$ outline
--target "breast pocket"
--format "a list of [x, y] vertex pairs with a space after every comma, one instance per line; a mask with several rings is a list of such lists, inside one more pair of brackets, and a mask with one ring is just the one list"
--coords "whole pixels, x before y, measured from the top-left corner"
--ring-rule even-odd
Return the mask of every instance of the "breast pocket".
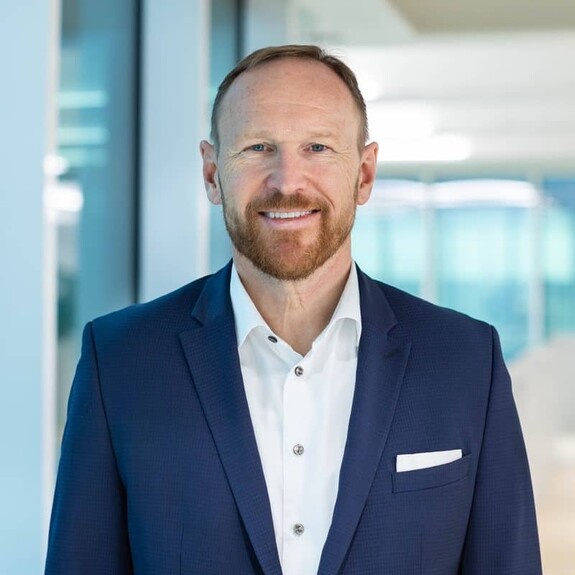
[[416, 491], [435, 488], [458, 482], [468, 476], [471, 458], [471, 454], [468, 454], [453, 462], [428, 468], [402, 472], [392, 472], [392, 489], [393, 493]]

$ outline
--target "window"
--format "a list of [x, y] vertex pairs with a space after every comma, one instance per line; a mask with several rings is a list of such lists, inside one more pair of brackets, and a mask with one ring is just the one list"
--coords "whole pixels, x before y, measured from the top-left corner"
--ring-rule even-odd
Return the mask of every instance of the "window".
[[381, 181], [376, 184], [371, 201], [359, 210], [354, 233], [354, 258], [366, 272], [400, 288], [494, 324], [499, 330], [506, 359], [515, 358], [529, 347], [557, 334], [575, 330], [575, 210], [575, 182], [548, 182], [542, 193], [529, 183], [505, 180], [465, 180], [426, 185], [417, 182]]
[[58, 420], [60, 431], [65, 420], [65, 406], [79, 352], [80, 331], [85, 323], [94, 317], [135, 302], [136, 230], [137, 119], [138, 21], [139, 3], [135, 0], [117, 3], [110, 0], [62, 0], [62, 12], [58, 139], [58, 158], [53, 167], [60, 175], [60, 186], [50, 200], [56, 223], [58, 292]]

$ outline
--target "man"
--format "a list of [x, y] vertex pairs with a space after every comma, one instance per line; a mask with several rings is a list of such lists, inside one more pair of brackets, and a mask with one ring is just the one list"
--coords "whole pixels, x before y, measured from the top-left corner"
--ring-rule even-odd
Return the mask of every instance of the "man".
[[98, 319], [86, 327], [82, 355], [72, 390], [54, 504], [46, 573], [52, 575], [85, 574], [355, 574], [528, 575], [541, 573], [531, 485], [520, 427], [495, 331], [486, 324], [430, 304], [366, 277], [352, 262], [350, 237], [356, 206], [367, 202], [376, 175], [377, 143], [367, 144], [365, 105], [352, 73], [342, 62], [309, 45], [260, 49], [240, 63], [222, 83], [213, 109], [212, 143], [200, 143], [208, 199], [222, 208], [233, 247], [233, 265], [155, 301]]

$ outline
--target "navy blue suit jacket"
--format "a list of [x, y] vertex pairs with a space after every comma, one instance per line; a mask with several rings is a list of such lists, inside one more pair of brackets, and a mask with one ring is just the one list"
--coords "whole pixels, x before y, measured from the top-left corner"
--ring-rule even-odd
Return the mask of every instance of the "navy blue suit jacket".
[[[82, 354], [71, 393], [51, 523], [46, 573], [50, 575], [126, 575], [281, 574], [268, 496], [242, 382], [229, 289], [230, 265], [216, 274], [194, 282], [163, 298], [97, 319], [85, 328]], [[520, 426], [496, 333], [489, 325], [428, 303], [359, 273], [362, 325], [355, 393], [332, 524], [324, 547], [318, 572], [322, 575], [382, 574], [397, 575], [533, 575], [541, 573], [537, 532], [528, 466]], [[461, 448], [464, 456], [455, 462], [428, 469], [396, 473], [396, 455]]]

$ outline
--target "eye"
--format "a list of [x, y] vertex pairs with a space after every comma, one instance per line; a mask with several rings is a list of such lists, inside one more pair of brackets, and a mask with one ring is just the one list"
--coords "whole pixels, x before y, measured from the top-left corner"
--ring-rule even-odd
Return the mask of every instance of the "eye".
[[248, 149], [251, 151], [258, 152], [262, 152], [266, 151], [267, 148], [265, 144], [260, 143], [252, 145]]
[[315, 152], [322, 152], [328, 149], [328, 147], [322, 144], [320, 144], [314, 143], [309, 146], [310, 151]]

